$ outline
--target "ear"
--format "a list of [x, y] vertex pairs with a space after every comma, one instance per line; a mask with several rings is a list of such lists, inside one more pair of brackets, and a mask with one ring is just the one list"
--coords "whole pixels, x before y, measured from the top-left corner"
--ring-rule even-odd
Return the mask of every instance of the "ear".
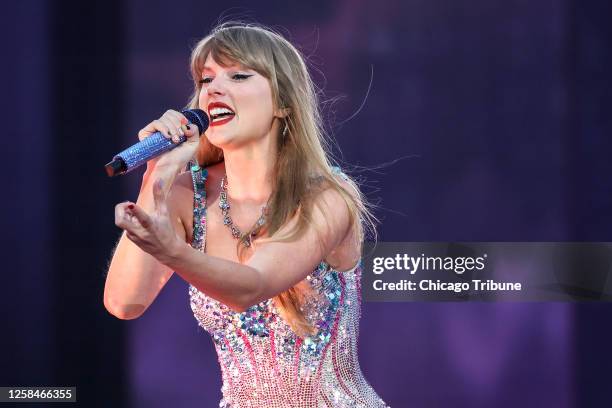
[[291, 112], [291, 109], [289, 108], [280, 108], [275, 112], [275, 116], [279, 118], [284, 118], [288, 116]]

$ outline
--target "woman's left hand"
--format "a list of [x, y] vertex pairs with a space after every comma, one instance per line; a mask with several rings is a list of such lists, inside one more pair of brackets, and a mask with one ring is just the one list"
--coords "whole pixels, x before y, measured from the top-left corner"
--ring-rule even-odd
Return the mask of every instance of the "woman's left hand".
[[155, 182], [153, 187], [154, 209], [151, 215], [147, 214], [144, 210], [134, 203], [128, 202], [117, 204], [115, 208], [115, 224], [122, 229], [126, 231], [126, 236], [139, 247], [144, 251], [150, 254], [162, 263], [169, 259], [175, 252], [181, 242], [180, 238], [174, 230], [163, 191], [162, 180], [158, 178]]

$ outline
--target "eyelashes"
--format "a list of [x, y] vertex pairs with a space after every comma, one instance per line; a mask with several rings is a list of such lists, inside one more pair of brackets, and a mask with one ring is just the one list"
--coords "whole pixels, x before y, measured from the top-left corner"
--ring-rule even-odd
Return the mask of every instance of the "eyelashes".
[[[236, 74], [231, 75], [231, 79], [238, 82], [243, 81], [247, 79], [252, 76], [254, 75], [252, 74], [240, 74], [236, 73]], [[211, 83], [213, 79], [212, 77], [206, 77], [198, 81], [200, 83], [199, 84], [203, 85]]]
[[254, 75], [250, 74], [252, 75], [246, 74], [236, 74], [232, 75], [232, 77], [233, 80], [241, 81], [246, 79]]

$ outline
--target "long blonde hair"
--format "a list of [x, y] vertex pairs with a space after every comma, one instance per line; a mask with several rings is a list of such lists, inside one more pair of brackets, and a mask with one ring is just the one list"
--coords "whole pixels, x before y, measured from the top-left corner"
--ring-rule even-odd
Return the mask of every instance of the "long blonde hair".
[[[345, 188], [334, 174], [330, 144], [327, 139], [320, 112], [317, 91], [301, 54], [291, 43], [270, 29], [255, 25], [231, 22], [219, 25], [206, 37], [197, 43], [191, 54], [191, 71], [194, 83], [194, 93], [189, 104], [189, 108], [197, 108], [201, 86], [200, 81], [205, 60], [210, 54], [217, 63], [224, 65], [239, 63], [257, 72], [268, 79], [271, 87], [275, 109], [287, 107], [289, 113], [285, 118], [286, 132], [279, 132], [277, 139], [278, 155], [275, 165], [273, 178], [275, 182], [268, 205], [268, 213], [264, 229], [266, 237], [257, 240], [291, 241], [300, 237], [312, 221], [313, 206], [318, 192], [330, 188], [340, 193], [346, 202], [350, 213], [350, 222], [356, 230], [355, 236], [361, 246], [366, 231], [375, 233], [375, 218], [369, 209], [367, 203], [354, 180], [345, 178], [350, 188]], [[305, 287], [299, 284], [274, 297], [274, 303], [296, 334], [303, 336], [313, 334], [314, 328], [306, 319], [300, 308], [305, 297]], [[200, 165], [205, 166], [222, 160], [223, 152], [204, 137], [200, 143], [206, 143], [204, 157], [199, 157]], [[273, 236], [286, 222], [297, 215], [298, 219], [294, 229], [281, 237]], [[241, 260], [242, 241], [237, 243], [238, 256]]]

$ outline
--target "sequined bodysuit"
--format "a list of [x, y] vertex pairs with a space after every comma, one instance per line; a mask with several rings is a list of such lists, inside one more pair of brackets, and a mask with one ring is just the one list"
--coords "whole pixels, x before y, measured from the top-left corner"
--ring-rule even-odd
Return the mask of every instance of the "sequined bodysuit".
[[[357, 359], [357, 343], [360, 312], [360, 286], [361, 262], [350, 270], [341, 273], [332, 269], [327, 263], [322, 262], [306, 279], [313, 291], [301, 309], [316, 331], [314, 335], [302, 338], [297, 336], [282, 318], [271, 299], [253, 306], [241, 313], [235, 312], [225, 305], [209, 297], [192, 286], [189, 286], [190, 304], [198, 324], [212, 335], [222, 372], [222, 399], [219, 406], [225, 408], [255, 407], [260, 408], [345, 407], [387, 407], [364, 378]], [[194, 188], [194, 230], [192, 247], [205, 252], [206, 236], [206, 196], [205, 185], [207, 170], [194, 166], [191, 170]]]

